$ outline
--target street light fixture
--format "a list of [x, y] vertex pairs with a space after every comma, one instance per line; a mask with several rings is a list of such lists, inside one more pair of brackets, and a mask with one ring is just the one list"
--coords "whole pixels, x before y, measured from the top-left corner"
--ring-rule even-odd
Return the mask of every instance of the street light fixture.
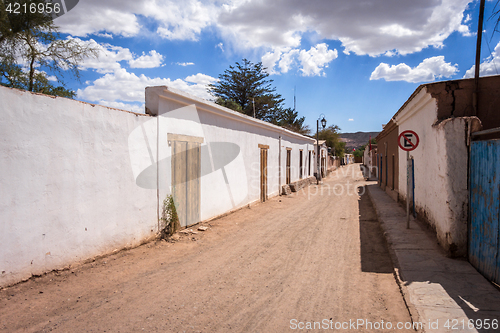
[[327, 122], [324, 114], [320, 114], [319, 118], [317, 120], [317, 178], [317, 185], [319, 185], [322, 179], [320, 167], [320, 154], [319, 135], [319, 127], [320, 117], [321, 119], [322, 117], [321, 122], [323, 129], [325, 129]]

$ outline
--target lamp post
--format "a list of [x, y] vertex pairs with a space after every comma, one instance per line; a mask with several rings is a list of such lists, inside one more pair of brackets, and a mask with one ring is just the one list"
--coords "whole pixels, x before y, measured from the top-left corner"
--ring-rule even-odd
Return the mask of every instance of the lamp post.
[[[317, 120], [317, 185], [319, 185], [322, 179], [320, 167], [320, 155], [319, 136], [319, 124], [320, 120], [323, 128], [323, 130], [326, 126], [326, 124], [327, 122], [324, 114], [320, 114], [319, 118]], [[322, 118], [321, 120], [319, 119]]]

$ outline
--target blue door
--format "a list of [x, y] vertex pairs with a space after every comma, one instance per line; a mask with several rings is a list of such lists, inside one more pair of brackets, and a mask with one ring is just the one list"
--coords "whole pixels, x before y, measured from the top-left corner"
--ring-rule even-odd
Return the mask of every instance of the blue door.
[[500, 213], [500, 140], [489, 140], [487, 141], [476, 141], [472, 142], [471, 150], [470, 173], [470, 207], [471, 221], [469, 233], [469, 260], [484, 276], [500, 285]]

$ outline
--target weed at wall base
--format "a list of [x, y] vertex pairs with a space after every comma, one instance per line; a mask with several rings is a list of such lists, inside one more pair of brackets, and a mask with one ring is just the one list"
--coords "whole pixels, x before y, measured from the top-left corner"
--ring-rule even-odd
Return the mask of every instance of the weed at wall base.
[[173, 235], [176, 231], [180, 229], [180, 225], [178, 216], [176, 210], [174, 200], [172, 195], [167, 195], [166, 199], [163, 201], [162, 212], [162, 217], [160, 218], [161, 224], [161, 228], [160, 237], [164, 239]]

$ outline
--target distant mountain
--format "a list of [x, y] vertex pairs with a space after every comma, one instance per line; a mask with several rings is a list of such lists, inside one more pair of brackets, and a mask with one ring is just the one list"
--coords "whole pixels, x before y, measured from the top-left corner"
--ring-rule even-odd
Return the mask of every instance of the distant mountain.
[[376, 138], [376, 136], [381, 132], [358, 132], [354, 133], [340, 133], [340, 135], [341, 141], [346, 142], [346, 147], [350, 150], [361, 147], [363, 145], [368, 143], [370, 137], [370, 135], [372, 139]]

